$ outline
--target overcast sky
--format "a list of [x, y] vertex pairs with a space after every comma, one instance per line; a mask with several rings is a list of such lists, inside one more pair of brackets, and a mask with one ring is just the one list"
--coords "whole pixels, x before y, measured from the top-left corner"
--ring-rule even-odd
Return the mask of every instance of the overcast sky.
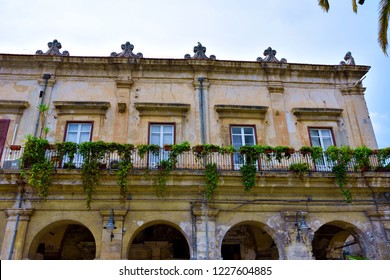
[[351, 51], [356, 64], [372, 66], [363, 83], [367, 88], [365, 96], [379, 147], [390, 147], [390, 114], [389, 110], [390, 66], [390, 59], [383, 54], [377, 42], [378, 20], [378, 1], [366, 1], [363, 6], [358, 5], [358, 14], [353, 14], [350, 0], [330, 0], [331, 7], [329, 13], [323, 12], [315, 0], [235, 0], [163, 0], [68, 0], [60, 1], [38, 0], [0, 0], [0, 53], [25, 54], [34, 54], [38, 50], [46, 51], [48, 42], [57, 39], [62, 45], [61, 51], [67, 50], [72, 56], [109, 56], [111, 52], [121, 52], [121, 44], [129, 41], [135, 46], [134, 53], [142, 52], [145, 58], [183, 58], [186, 53], [193, 54], [193, 47], [200, 41], [207, 49], [206, 55], [214, 54], [219, 59], [253, 61], [258, 57], [263, 57], [263, 51], [270, 46], [277, 51], [277, 59], [286, 58], [290, 63], [339, 64], [347, 51]]

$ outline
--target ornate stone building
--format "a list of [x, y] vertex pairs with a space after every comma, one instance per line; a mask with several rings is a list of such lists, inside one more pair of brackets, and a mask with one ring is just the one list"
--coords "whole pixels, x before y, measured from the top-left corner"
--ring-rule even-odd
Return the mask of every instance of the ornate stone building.
[[[207, 56], [205, 47], [198, 43], [192, 55], [186, 54], [183, 59], [156, 59], [133, 53], [134, 46], [128, 42], [121, 46], [122, 52], [100, 57], [77, 57], [61, 51], [61, 44], [56, 40], [50, 43], [48, 52], [39, 51], [34, 55], [0, 54], [0, 134], [1, 156], [0, 191], [0, 239], [1, 259], [343, 259], [350, 255], [373, 259], [390, 259], [390, 172], [374, 168], [381, 165], [374, 155], [370, 156], [370, 171], [348, 167], [348, 181], [341, 192], [332, 164], [322, 153], [320, 159], [312, 160], [299, 151], [302, 146], [321, 146], [324, 150], [331, 146], [367, 147], [376, 150], [377, 145], [364, 97], [363, 77], [369, 70], [368, 66], [355, 65], [351, 53], [346, 54], [345, 62], [335, 65], [295, 64], [276, 58], [276, 51], [270, 48], [264, 51], [264, 56], [252, 61], [217, 60], [215, 55]], [[63, 142], [81, 143], [98, 141], [134, 144], [125, 193], [121, 195], [117, 174], [120, 159], [117, 152], [109, 152], [101, 160], [102, 165], [87, 208], [84, 176], [81, 167], [86, 157], [79, 154], [71, 162], [65, 154], [60, 159], [48, 148], [44, 157], [54, 162], [52, 180], [46, 196], [42, 197], [27, 179], [31, 170], [19, 160], [23, 156], [26, 134], [46, 138], [50, 143]], [[157, 182], [164, 192], [156, 196], [156, 177], [164, 173], [161, 162], [170, 158], [170, 151], [148, 152], [143, 157], [138, 153], [142, 144], [162, 146], [186, 142], [193, 146], [210, 143], [223, 147], [232, 145], [238, 150], [241, 146], [262, 145], [293, 147], [296, 151], [278, 160], [275, 149], [267, 158], [255, 158], [254, 186], [245, 190], [241, 169], [250, 157], [212, 152], [202, 159], [190, 150], [180, 154], [164, 179]], [[206, 163], [217, 163], [217, 187], [210, 196], [206, 191]], [[306, 163], [309, 168], [300, 176], [289, 170], [292, 163]], [[352, 194], [351, 202], [347, 203], [343, 192]], [[74, 164], [73, 168], [65, 167], [66, 162]]]

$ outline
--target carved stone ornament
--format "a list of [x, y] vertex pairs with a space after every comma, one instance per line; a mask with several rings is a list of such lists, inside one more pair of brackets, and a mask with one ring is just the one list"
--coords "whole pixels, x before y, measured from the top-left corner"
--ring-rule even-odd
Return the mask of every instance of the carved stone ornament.
[[353, 57], [352, 56], [351, 52], [347, 52], [345, 56], [344, 55], [344, 60], [346, 61], [342, 61], [341, 60], [340, 65], [355, 65], [355, 62]]
[[210, 57], [208, 57], [205, 55], [206, 49], [206, 47], [202, 46], [202, 44], [198, 42], [198, 45], [194, 47], [194, 53], [195, 53], [193, 57], [192, 58], [190, 54], [187, 54], [183, 57], [186, 59], [206, 59], [215, 60], [216, 58], [216, 56], [214, 55], [210, 55]]
[[284, 58], [283, 58], [279, 61], [275, 56], [277, 52], [270, 47], [266, 49], [263, 54], [264, 54], [265, 58], [258, 57], [257, 60], [259, 62], [272, 62], [283, 63], [287, 63], [287, 60]]
[[143, 58], [143, 54], [141, 53], [134, 54], [132, 51], [133, 51], [134, 47], [134, 45], [129, 42], [125, 42], [127, 43], [121, 45], [122, 52], [120, 53], [113, 52], [109, 55], [112, 57], [118, 57], [135, 58]]
[[61, 43], [56, 40], [56, 39], [52, 41], [54, 42], [49, 42], [48, 45], [49, 48], [44, 54], [42, 50], [38, 50], [36, 51], [36, 55], [49, 55], [56, 56], [54, 55], [63, 56], [69, 56], [69, 52], [67, 51], [63, 51], [61, 54], [60, 50], [62, 47]]

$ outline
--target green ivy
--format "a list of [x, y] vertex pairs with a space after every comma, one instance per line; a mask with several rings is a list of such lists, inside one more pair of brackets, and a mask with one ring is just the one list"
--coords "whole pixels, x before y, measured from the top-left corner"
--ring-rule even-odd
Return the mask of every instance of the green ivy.
[[52, 175], [54, 171], [54, 167], [52, 163], [45, 158], [46, 151], [49, 147], [49, 144], [47, 140], [38, 137], [34, 137], [30, 135], [26, 135], [26, 141], [25, 148], [21, 158], [21, 165], [25, 168], [30, 168], [29, 172], [27, 173], [23, 171], [21, 173], [21, 177], [27, 176], [27, 181], [32, 187], [37, 189], [37, 193], [39, 197], [46, 199], [48, 194], [48, 190], [52, 183]]
[[291, 171], [297, 173], [301, 181], [305, 180], [304, 179], [304, 175], [309, 171], [309, 164], [307, 163], [294, 163], [289, 166], [289, 171]]
[[348, 164], [350, 163], [353, 156], [353, 151], [350, 147], [346, 146], [339, 147], [333, 146], [329, 146], [326, 151], [327, 156], [333, 163], [332, 171], [335, 175], [337, 183], [342, 193], [345, 197], [346, 203], [350, 203], [352, 199], [352, 195], [350, 191], [344, 188], [348, 182]]
[[206, 188], [205, 192], [207, 200], [211, 200], [212, 196], [218, 185], [219, 177], [219, 176], [216, 163], [210, 163], [206, 165], [205, 172], [205, 182]]

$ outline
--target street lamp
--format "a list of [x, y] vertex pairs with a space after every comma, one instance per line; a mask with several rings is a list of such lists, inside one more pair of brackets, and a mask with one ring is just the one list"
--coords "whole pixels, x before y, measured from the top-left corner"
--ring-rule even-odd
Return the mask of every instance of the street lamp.
[[110, 231], [110, 239], [112, 242], [112, 240], [114, 236], [113, 230], [117, 228], [115, 225], [114, 215], [114, 211], [115, 210], [111, 209], [109, 218], [107, 222], [106, 226], [104, 226], [104, 230], [105, 228], [109, 233]]
[[[296, 220], [295, 225], [297, 228], [297, 236], [296, 238], [299, 243], [301, 240], [301, 232], [305, 234], [309, 229], [309, 228], [307, 225], [302, 212], [301, 210], [300, 210], [296, 212]], [[300, 221], [298, 221], [298, 216], [300, 216]]]

